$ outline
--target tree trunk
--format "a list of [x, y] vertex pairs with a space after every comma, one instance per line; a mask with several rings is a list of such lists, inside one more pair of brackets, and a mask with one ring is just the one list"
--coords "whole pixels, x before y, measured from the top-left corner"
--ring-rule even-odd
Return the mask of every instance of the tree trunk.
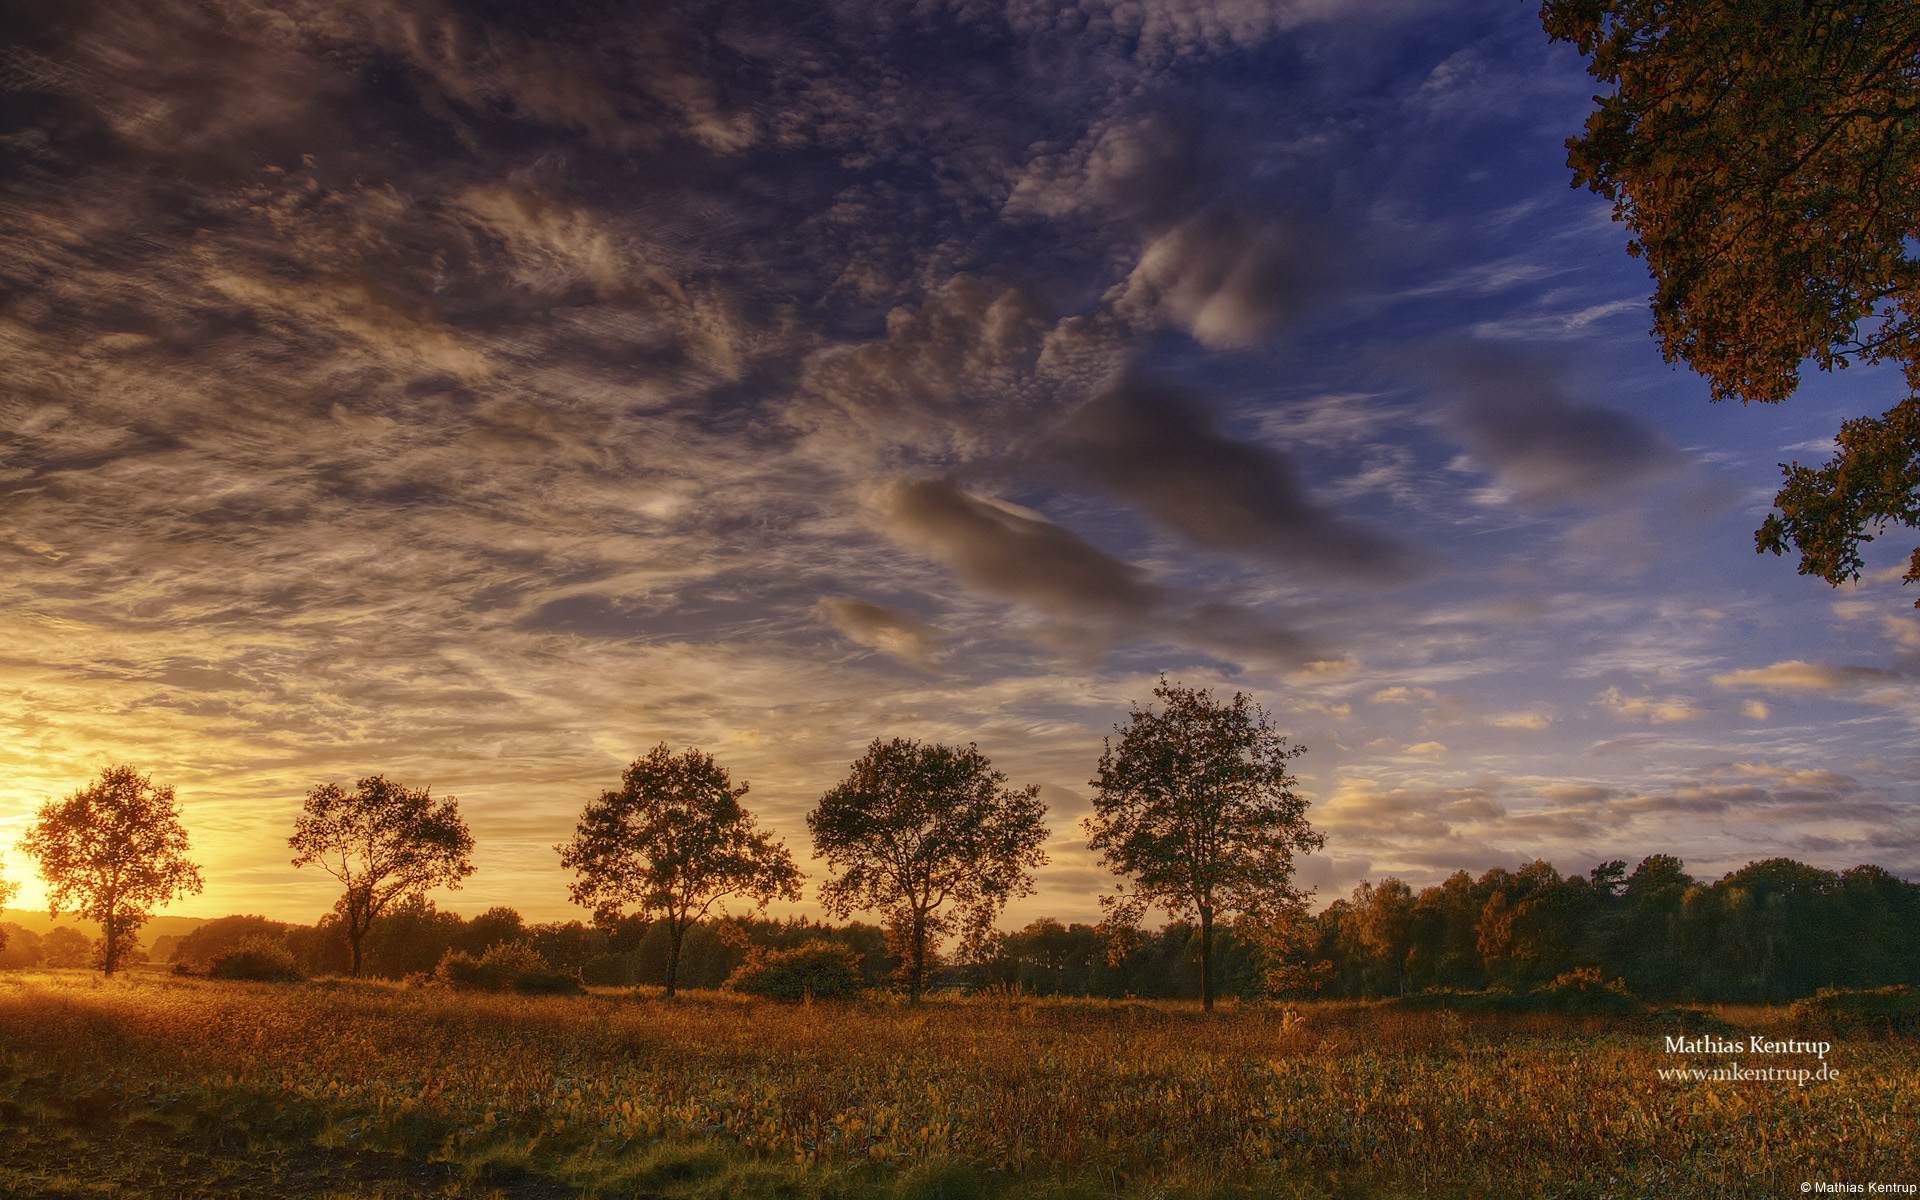
[[667, 963], [665, 996], [672, 999], [676, 993], [677, 965], [682, 943], [686, 929], [684, 925], [669, 917], [669, 958]]
[[1201, 920], [1201, 983], [1203, 1011], [1210, 1014], [1213, 1010], [1213, 994], [1211, 972], [1211, 956], [1213, 912], [1210, 905], [1202, 904], [1199, 908]]
[[348, 930], [351, 952], [350, 976], [354, 978], [360, 978], [362, 965], [362, 954], [361, 943], [366, 931], [362, 930], [356, 932], [350, 924]]
[[915, 911], [912, 917], [911, 936], [911, 958], [909, 968], [909, 1007], [918, 1005], [923, 982], [926, 953], [925, 948], [926, 933], [923, 913]]

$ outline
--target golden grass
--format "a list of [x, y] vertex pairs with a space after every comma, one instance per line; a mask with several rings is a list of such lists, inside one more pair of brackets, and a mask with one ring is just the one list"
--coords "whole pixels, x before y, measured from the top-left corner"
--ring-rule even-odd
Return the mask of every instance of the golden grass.
[[[1837, 1082], [1663, 1082], [1660, 1068], [1727, 1065], [1723, 1056], [1666, 1054], [1661, 1035], [1588, 1018], [1392, 1013], [1360, 1003], [1224, 1008], [1210, 1019], [1188, 1004], [1023, 1000], [790, 1007], [718, 993], [529, 998], [393, 988], [377, 984], [253, 985], [141, 976], [104, 983], [82, 973], [0, 974], [0, 1041], [17, 1077], [42, 1071], [84, 1087], [205, 1107], [246, 1095], [318, 1115], [318, 1144], [378, 1146], [447, 1159], [481, 1175], [505, 1162], [608, 1191], [675, 1146], [786, 1168], [783, 1179], [895, 1178], [956, 1163], [1024, 1194], [1130, 1195], [1253, 1191], [1328, 1195], [1357, 1184], [1370, 1194], [1735, 1196], [1795, 1194], [1810, 1180], [1920, 1182], [1920, 1052], [1906, 1043], [1841, 1043], [1833, 1053]], [[1752, 1029], [1777, 1020], [1775, 1009], [1725, 1010], [1722, 1018]], [[1802, 1066], [1813, 1060], [1777, 1059], [1742, 1066]]]

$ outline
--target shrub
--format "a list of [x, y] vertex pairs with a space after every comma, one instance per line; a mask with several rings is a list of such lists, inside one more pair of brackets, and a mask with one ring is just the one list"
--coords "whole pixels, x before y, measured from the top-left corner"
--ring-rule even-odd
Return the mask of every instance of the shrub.
[[1569, 1013], [1638, 1016], [1648, 1013], [1648, 1006], [1629, 991], [1621, 980], [1604, 981], [1598, 969], [1589, 967], [1568, 972], [1558, 977], [1550, 984], [1533, 989], [1527, 998], [1535, 1009]]
[[208, 973], [212, 978], [270, 982], [295, 982], [303, 978], [290, 952], [281, 941], [270, 937], [256, 936], [245, 939], [236, 947], [221, 954], [213, 960]]
[[507, 973], [494, 965], [489, 965], [462, 951], [448, 950], [436, 967], [435, 978], [446, 985], [463, 990], [499, 991], [503, 989], [507, 981]]
[[288, 925], [259, 916], [233, 915], [206, 922], [180, 938], [174, 943], [169, 959], [171, 963], [185, 968], [184, 973], [204, 974], [210, 972], [215, 961], [231, 954], [245, 943], [257, 939], [264, 939], [283, 944]]
[[553, 970], [527, 940], [521, 939], [492, 946], [478, 960], [461, 951], [447, 951], [436, 970], [436, 978], [447, 985], [463, 990], [502, 991], [510, 989], [527, 994], [564, 994], [582, 991], [579, 980], [571, 975]]
[[1871, 1036], [1920, 1033], [1920, 991], [1903, 984], [1873, 989], [1820, 989], [1815, 996], [1795, 1002], [1788, 1010], [1788, 1021], [1796, 1028], [1847, 1035]]
[[624, 986], [634, 982], [630, 955], [623, 953], [610, 953], [591, 958], [581, 967], [580, 978], [584, 983], [599, 986]]
[[848, 947], [835, 942], [815, 940], [791, 949], [771, 952], [756, 947], [726, 981], [727, 988], [749, 994], [796, 1002], [807, 998], [840, 999], [856, 995], [864, 985], [857, 957]]
[[512, 977], [510, 987], [517, 993], [529, 995], [567, 995], [584, 993], [584, 987], [578, 977], [561, 971], [550, 970], [521, 971]]
[[1649, 1009], [1619, 981], [1605, 982], [1596, 968], [1582, 968], [1562, 974], [1552, 982], [1518, 995], [1498, 986], [1482, 991], [1435, 989], [1388, 1001], [1390, 1007], [1420, 1011], [1443, 1010], [1462, 1012], [1549, 1012], [1620, 1016], [1642, 1016]]

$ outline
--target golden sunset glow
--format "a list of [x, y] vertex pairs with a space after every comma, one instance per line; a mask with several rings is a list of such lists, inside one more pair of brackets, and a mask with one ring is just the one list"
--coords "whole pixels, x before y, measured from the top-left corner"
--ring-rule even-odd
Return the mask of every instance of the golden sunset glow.
[[9, 141], [0, 245], [0, 844], [22, 908], [46, 902], [15, 842], [36, 810], [123, 762], [174, 788], [207, 888], [166, 911], [312, 922], [334, 903], [334, 880], [293, 866], [287, 839], [308, 790], [376, 774], [457, 799], [475, 837], [475, 875], [435, 903], [469, 915], [507, 904], [533, 922], [578, 918], [557, 853], [584, 808], [655, 744], [703, 750], [752, 788], [742, 802], [814, 878], [796, 913], [820, 914], [805, 815], [876, 737], [977, 746], [1015, 787], [1040, 785], [1051, 860], [1001, 922], [1095, 920], [1107, 880], [1081, 829], [1104, 739], [1160, 678], [1254, 696], [1307, 754], [1293, 766], [1326, 848], [1300, 859], [1318, 905], [1388, 873], [1415, 885], [1546, 857], [1569, 871], [1663, 851], [1706, 880], [1760, 858], [1915, 874], [1916, 627], [1894, 537], [1841, 592], [1751, 549], [1784, 460], [1817, 461], [1840, 418], [1887, 407], [1898, 373], [1872, 366], [1813, 381], [1785, 406], [1719, 407], [1648, 338], [1647, 280], [1603, 200], [1569, 186], [1563, 142], [1591, 109], [1592, 80], [1529, 8], [1369, 0], [957, 5], [619, 6], [561, 23], [536, 4], [477, 12], [428, 0], [200, 5], [106, 1], [22, 48], [8, 78], [34, 125]]

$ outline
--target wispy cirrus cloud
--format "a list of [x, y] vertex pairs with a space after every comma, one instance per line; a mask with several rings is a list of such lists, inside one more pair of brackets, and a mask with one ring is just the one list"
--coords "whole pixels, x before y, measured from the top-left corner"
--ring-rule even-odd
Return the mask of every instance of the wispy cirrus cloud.
[[[1484, 359], [1438, 401], [1409, 349], [1534, 333], [1563, 343], [1630, 326], [1615, 230], [1559, 174], [1588, 87], [1570, 53], [1543, 51], [1530, 13], [1467, 20], [1455, 6], [1325, 0], [651, 6], [103, 1], [10, 13], [0, 237], [0, 617], [10, 632], [0, 663], [0, 825], [109, 762], [135, 760], [181, 787], [222, 907], [310, 919], [333, 895], [265, 860], [307, 787], [380, 769], [461, 797], [481, 836], [482, 872], [457, 903], [569, 912], [549, 847], [626, 760], [657, 741], [710, 748], [752, 784], [755, 809], [799, 847], [807, 808], [875, 735], [971, 740], [1076, 813], [1101, 738], [1160, 673], [1255, 692], [1312, 753], [1300, 762], [1337, 844], [1307, 867], [1322, 887], [1377, 867], [1423, 872], [1609, 849], [1604, 803], [1632, 796], [1714, 801], [1673, 764], [1723, 759], [1850, 775], [1860, 793], [1811, 782], [1768, 828], [1860, 854], [1895, 835], [1876, 817], [1849, 831], [1819, 808], [1898, 798], [1903, 713], [1825, 719], [1903, 682], [1816, 664], [1864, 660], [1845, 622], [1790, 622], [1793, 604], [1707, 553], [1681, 402], [1611, 342], [1581, 386], [1521, 356]], [[1568, 564], [1604, 533], [1685, 544], [1686, 570], [1627, 582]], [[1090, 865], [1069, 856], [1039, 911], [1083, 917]], [[1590, 726], [1640, 724], [1605, 752], [1616, 793], [1590, 796]], [[1786, 794], [1785, 780], [1729, 775], [1694, 782]], [[1905, 626], [1878, 622], [1873, 651], [1910, 648]], [[1632, 529], [1646, 493], [1679, 497]], [[1694, 699], [1727, 677], [1727, 708]], [[1884, 765], [1848, 765], [1856, 740]]]

